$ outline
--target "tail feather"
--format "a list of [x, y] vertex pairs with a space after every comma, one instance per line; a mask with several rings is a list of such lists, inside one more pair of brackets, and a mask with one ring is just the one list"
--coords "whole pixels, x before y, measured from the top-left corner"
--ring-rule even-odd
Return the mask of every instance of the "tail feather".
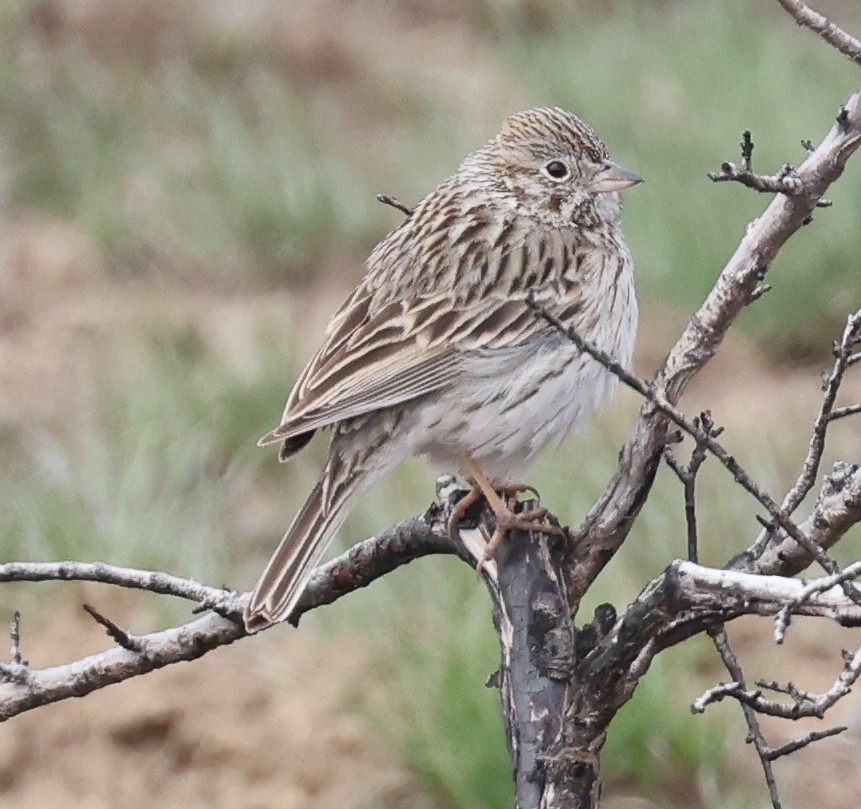
[[301, 596], [314, 569], [346, 517], [348, 507], [365, 487], [356, 487], [355, 481], [338, 486], [335, 491], [326, 491], [326, 475], [315, 487], [278, 546], [256, 584], [244, 614], [246, 631], [255, 632], [287, 618]]

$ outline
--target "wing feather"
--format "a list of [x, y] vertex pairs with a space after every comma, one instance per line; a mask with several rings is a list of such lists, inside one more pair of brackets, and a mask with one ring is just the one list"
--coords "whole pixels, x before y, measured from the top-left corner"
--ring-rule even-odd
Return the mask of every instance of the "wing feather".
[[[489, 221], [450, 229], [453, 241], [444, 249], [428, 247], [429, 242], [410, 230], [411, 223], [422, 218], [415, 214], [372, 253], [369, 273], [331, 321], [325, 342], [302, 373], [287, 402], [281, 425], [262, 439], [261, 445], [287, 439], [301, 447], [305, 435], [319, 428], [417, 398], [452, 385], [461, 371], [463, 358], [473, 351], [519, 345], [547, 329], [524, 304], [528, 289], [558, 283], [574, 252], [557, 231], [537, 235], [533, 229], [522, 229]], [[575, 313], [577, 298], [568, 282], [567, 297], [576, 304], [565, 313]], [[449, 284], [453, 269], [463, 284]], [[463, 283], [465, 268], [475, 282]], [[405, 272], [403, 261], [406, 254], [412, 273]], [[389, 277], [397, 263], [395, 277]]]

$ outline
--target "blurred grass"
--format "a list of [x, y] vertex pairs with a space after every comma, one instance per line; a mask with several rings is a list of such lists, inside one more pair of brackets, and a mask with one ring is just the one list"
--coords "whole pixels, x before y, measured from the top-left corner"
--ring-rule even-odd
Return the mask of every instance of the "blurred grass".
[[[92, 410], [53, 432], [29, 428], [0, 435], [0, 443], [6, 462], [0, 469], [0, 485], [4, 493], [4, 508], [0, 509], [0, 528], [6, 560], [105, 560], [116, 564], [164, 570], [216, 585], [229, 581], [248, 564], [248, 544], [259, 538], [268, 548], [272, 537], [255, 537], [256, 522], [247, 530], [244, 517], [264, 481], [260, 466], [275, 459], [255, 447], [256, 439], [271, 427], [283, 389], [280, 373], [286, 347], [261, 346], [259, 365], [247, 364], [242, 369], [204, 345], [192, 331], [163, 329], [152, 338], [150, 359], [135, 371], [119, 371], [95, 387]], [[188, 614], [188, 604], [178, 603], [160, 616], [173, 619]], [[301, 493], [297, 491], [291, 506], [298, 507]], [[11, 596], [6, 588], [0, 596], [5, 600]]]
[[[40, 208], [78, 224], [123, 279], [163, 272], [205, 286], [216, 280], [253, 286], [303, 280], [333, 252], [344, 251], [359, 262], [390, 220], [372, 196], [388, 190], [410, 201], [452, 170], [457, 157], [495, 131], [497, 121], [483, 102], [456, 121], [445, 98], [418, 82], [404, 102], [399, 142], [350, 131], [323, 87], [309, 91], [262, 51], [213, 47], [207, 58], [178, 56], [144, 65], [131, 59], [108, 65], [77, 44], [51, 50], [33, 35], [24, 6], [0, 10], [0, 202], [5, 213]], [[626, 230], [637, 258], [643, 304], [667, 300], [689, 309], [699, 301], [750, 221], [767, 201], [734, 185], [711, 186], [704, 173], [736, 157], [741, 130], [753, 129], [756, 168], [766, 173], [802, 156], [800, 138], [818, 139], [857, 79], [858, 70], [783, 16], [762, 14], [750, 3], [699, 0], [683, 4], [613, 3], [611, 11], [576, 17], [555, 10], [550, 25], [526, 25], [495, 3], [472, 3], [472, 14], [489, 27], [490, 51], [518, 99], [569, 106], [595, 125], [619, 160], [648, 179], [626, 197]], [[262, 341], [250, 366], [220, 358], [192, 332], [166, 332], [153, 339], [151, 363], [132, 380], [109, 375], [95, 393], [96, 407], [56, 435], [14, 431], [0, 435], [6, 462], [0, 473], [6, 503], [0, 516], [6, 558], [81, 558], [167, 569], [212, 583], [247, 586], [274, 540], [273, 529], [248, 513], [276, 503], [272, 523], [287, 523], [320, 467], [321, 444], [284, 470], [253, 444], [277, 416], [289, 378], [284, 346]], [[373, 710], [392, 746], [448, 807], [509, 807], [512, 788], [496, 693], [480, 687], [499, 659], [486, 596], [470, 572], [453, 560], [423, 560], [310, 619], [332, 628], [375, 624], [385, 710]], [[745, 787], [721, 782], [722, 761], [742, 732], [712, 717], [689, 716], [705, 653], [693, 645], [660, 658], [612, 726], [603, 769], [612, 785], [641, 787], [665, 804], [687, 789], [691, 804], [744, 805]], [[861, 244], [861, 171], [854, 165], [832, 193], [835, 205], [789, 243], [771, 280], [776, 288], [745, 316], [744, 328], [777, 357], [825, 353], [847, 306], [858, 305]], [[581, 623], [601, 601], [624, 605], [673, 558], [683, 555], [683, 518], [677, 481], [663, 471], [633, 534], [583, 605]], [[564, 522], [576, 523], [610, 477], [630, 413], [630, 406], [541, 462], [533, 480]], [[755, 532], [753, 504], [711, 463], [702, 474], [703, 561], [721, 562]], [[410, 464], [367, 497], [342, 531], [343, 539], [366, 535], [427, 506], [432, 477], [421, 464]], [[778, 425], [740, 458], [767, 488], [780, 492], [800, 455]], [[378, 77], [381, 96], [393, 90]]]
[[34, 58], [8, 36], [0, 36], [0, 113], [5, 121], [1, 144], [10, 154], [0, 188], [7, 205], [18, 208], [36, 207], [73, 220], [89, 235], [118, 275], [131, 276], [155, 270], [190, 279], [202, 272], [211, 280], [272, 281], [302, 277], [312, 263], [347, 243], [368, 248], [379, 225], [378, 204], [338, 154], [338, 145], [326, 136], [335, 128], [324, 112], [298, 95], [271, 67], [250, 63], [239, 74], [222, 77], [183, 59], [160, 63], [143, 73], [130, 64], [109, 70], [77, 47], [60, 50], [49, 62]]
[[[106, 64], [73, 41], [47, 52], [27, 14], [8, 12], [0, 42], [1, 200], [10, 208], [36, 206], [76, 221], [103, 251], [117, 274], [132, 275], [156, 269], [187, 277], [205, 276], [247, 283], [303, 279], [334, 250], [362, 258], [389, 221], [373, 199], [383, 189], [413, 200], [452, 170], [466, 148], [478, 146], [507, 111], [476, 103], [455, 121], [450, 104], [433, 88], [374, 73], [372, 95], [392, 109], [391, 129], [402, 134], [397, 142], [377, 135], [379, 127], [354, 130], [349, 118], [337, 112], [340, 97], [324, 85], [305, 88], [272, 55], [271, 48], [256, 48], [210, 33], [211, 41], [190, 53], [143, 64], [134, 55]], [[756, 145], [755, 168], [766, 173], [802, 159], [801, 138], [819, 139], [857, 80], [855, 67], [767, 4], [701, 0], [682, 4], [613, 3], [612, 14], [579, 7], [568, 13], [555, 8], [543, 25], [526, 25], [522, 8], [476, 3], [467, 18], [481, 17], [495, 41], [488, 52], [528, 104], [552, 103], [570, 107], [593, 123], [619, 159], [646, 177], [647, 183], [627, 194], [626, 231], [637, 259], [642, 297], [692, 307], [701, 299], [748, 223], [764, 206], [766, 199], [732, 184], [713, 186], [704, 177], [724, 160], [736, 160], [741, 130], [751, 128]], [[743, 327], [777, 355], [792, 358], [814, 352], [861, 291], [857, 258], [861, 253], [861, 173], [853, 165], [833, 192], [834, 205], [794, 238], [771, 279], [775, 290], [743, 319]], [[845, 25], [861, 24], [858, 10], [847, 6]]]

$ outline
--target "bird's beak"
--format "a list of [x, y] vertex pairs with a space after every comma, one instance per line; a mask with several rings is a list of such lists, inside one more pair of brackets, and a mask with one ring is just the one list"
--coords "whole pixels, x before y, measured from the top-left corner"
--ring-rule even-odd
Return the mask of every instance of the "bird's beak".
[[590, 190], [594, 192], [603, 193], [618, 191], [643, 182], [642, 178], [612, 162], [606, 160], [602, 168], [596, 173], [590, 184]]

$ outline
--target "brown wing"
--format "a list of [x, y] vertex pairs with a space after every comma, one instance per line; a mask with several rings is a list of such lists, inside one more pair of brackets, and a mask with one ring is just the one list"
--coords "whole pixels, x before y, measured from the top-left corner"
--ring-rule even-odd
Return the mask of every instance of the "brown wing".
[[316, 429], [383, 408], [390, 407], [446, 387], [456, 380], [465, 352], [518, 345], [547, 328], [524, 304], [530, 288], [569, 299], [563, 316], [571, 316], [579, 306], [579, 284], [561, 279], [564, 269], [574, 262], [573, 245], [557, 231], [537, 231], [470, 216], [469, 228], [459, 223], [450, 228], [450, 240], [443, 250], [417, 250], [413, 245], [429, 243], [421, 234], [411, 233], [411, 221], [423, 218], [417, 213], [378, 247], [371, 258], [371, 272], [330, 322], [326, 341], [302, 373], [287, 402], [281, 425], [261, 439], [260, 445], [286, 440], [283, 458], [302, 447]]
[[486, 303], [452, 309], [451, 300], [447, 298], [424, 298], [409, 305], [391, 304], [365, 323], [333, 350], [331, 342], [325, 344], [304, 371], [289, 398], [281, 425], [260, 440], [261, 445], [288, 439], [340, 421], [417, 398], [450, 385], [456, 378], [464, 352], [490, 346], [517, 345], [538, 329], [535, 318], [522, 300], [499, 301], [491, 308]]

